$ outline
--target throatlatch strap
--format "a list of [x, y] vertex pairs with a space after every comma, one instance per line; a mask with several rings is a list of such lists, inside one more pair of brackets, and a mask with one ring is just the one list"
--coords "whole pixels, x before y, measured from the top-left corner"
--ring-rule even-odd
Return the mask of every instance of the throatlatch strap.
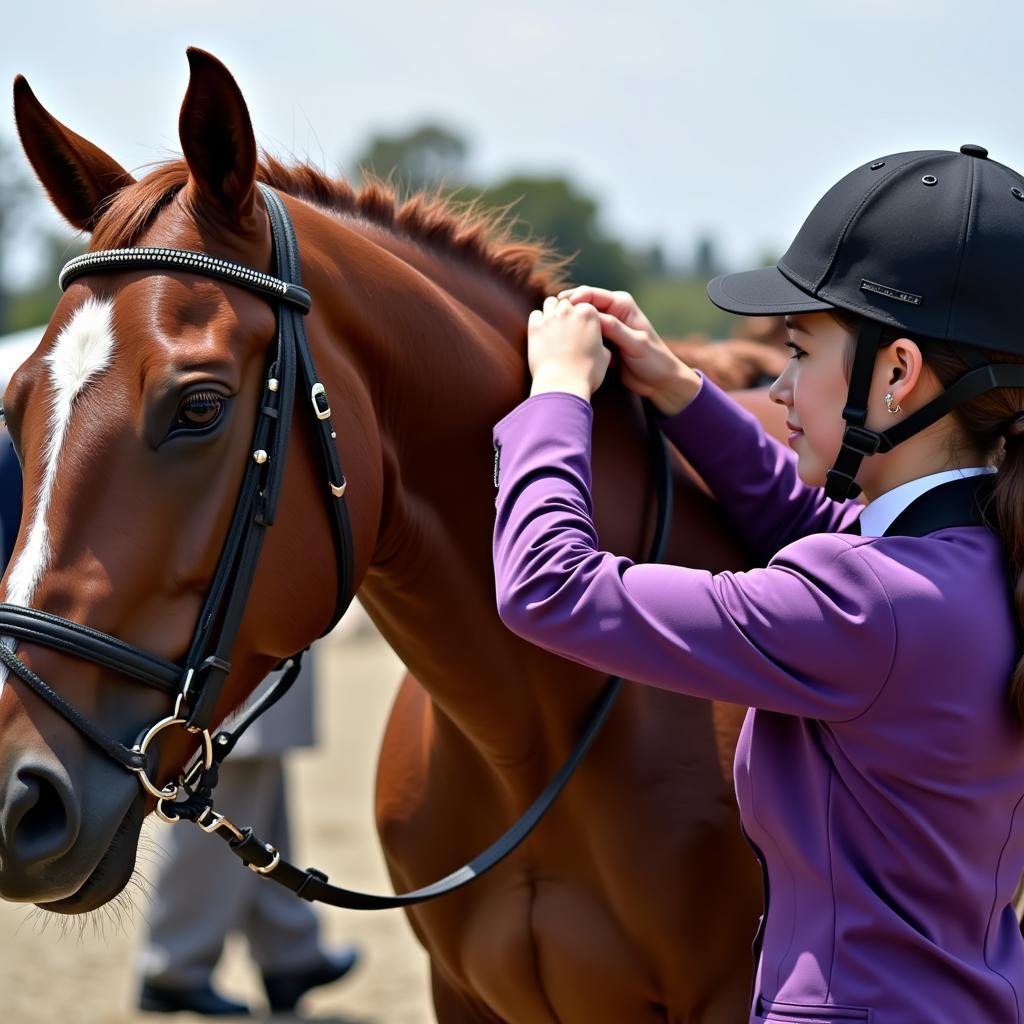
[[261, 695], [255, 702], [244, 711], [231, 730], [220, 730], [213, 739], [214, 758], [219, 764], [231, 753], [240, 738], [251, 725], [279, 701], [291, 688], [300, 673], [302, 660], [306, 651], [298, 653], [284, 663], [282, 673]]

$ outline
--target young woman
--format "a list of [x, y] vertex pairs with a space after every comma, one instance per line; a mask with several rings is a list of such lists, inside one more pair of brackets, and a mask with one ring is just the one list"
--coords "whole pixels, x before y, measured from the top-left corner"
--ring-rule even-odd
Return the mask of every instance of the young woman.
[[[818, 203], [778, 267], [719, 278], [708, 287], [714, 302], [736, 312], [786, 314], [793, 357], [770, 393], [787, 411], [789, 445], [779, 444], [709, 381], [674, 358], [629, 295], [582, 286], [548, 299], [528, 322], [532, 394], [494, 427], [500, 469], [493, 551], [499, 612], [507, 625], [528, 640], [597, 670], [688, 694], [750, 705], [736, 753], [735, 782], [744, 829], [765, 869], [766, 910], [754, 945], [760, 955], [750, 1020], [892, 1024], [1007, 1024], [1024, 1020], [1024, 943], [1010, 902], [1024, 867], [1024, 668], [1019, 645], [1024, 605], [1024, 291], [1015, 278], [1024, 257], [1024, 178], [971, 144], [958, 153], [931, 151], [891, 155], [851, 171]], [[598, 549], [590, 492], [591, 394], [601, 385], [611, 357], [602, 336], [618, 350], [623, 381], [659, 408], [662, 429], [697, 469], [766, 564], [747, 573], [719, 573], [640, 563]]]

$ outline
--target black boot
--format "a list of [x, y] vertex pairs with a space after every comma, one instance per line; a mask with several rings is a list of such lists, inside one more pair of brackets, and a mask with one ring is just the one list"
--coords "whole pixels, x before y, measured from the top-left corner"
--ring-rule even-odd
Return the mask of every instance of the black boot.
[[358, 962], [359, 952], [353, 945], [334, 953], [325, 953], [322, 963], [310, 968], [289, 972], [263, 974], [263, 983], [271, 1010], [277, 1012], [293, 1010], [301, 997], [310, 990], [339, 980], [348, 974]]
[[209, 985], [186, 988], [165, 987], [149, 982], [144, 982], [141, 988], [138, 1005], [140, 1010], [149, 1012], [170, 1013], [185, 1011], [208, 1016], [251, 1016], [248, 1006], [222, 997]]

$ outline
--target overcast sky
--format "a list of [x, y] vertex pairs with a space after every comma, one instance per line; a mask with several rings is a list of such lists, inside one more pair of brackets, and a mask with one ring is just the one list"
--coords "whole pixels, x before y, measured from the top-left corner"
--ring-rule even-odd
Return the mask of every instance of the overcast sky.
[[[713, 232], [730, 267], [739, 269], [786, 247], [810, 208], [832, 183], [856, 165], [887, 153], [923, 148], [956, 149], [967, 141], [987, 146], [993, 158], [1024, 170], [1024, 9], [1019, 0], [723, 0], [700, 4], [679, 0], [585, 0], [327, 2], [323, 0], [92, 0], [88, 5], [22, 0], [5, 6], [0, 71], [5, 87], [22, 72], [50, 112], [132, 169], [178, 151], [177, 113], [187, 82], [186, 45], [200, 45], [228, 64], [245, 94], [260, 144], [279, 155], [296, 154], [334, 170], [375, 132], [403, 130], [430, 117], [464, 132], [472, 145], [474, 175], [483, 181], [514, 171], [567, 174], [600, 200], [608, 228], [637, 244], [662, 242], [671, 256], [689, 257], [697, 233]], [[7, 101], [0, 136], [15, 137]]]

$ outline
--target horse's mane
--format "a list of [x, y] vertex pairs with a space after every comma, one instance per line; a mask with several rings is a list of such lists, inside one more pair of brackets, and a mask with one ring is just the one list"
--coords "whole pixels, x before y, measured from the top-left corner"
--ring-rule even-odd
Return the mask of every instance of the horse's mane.
[[[561, 286], [568, 259], [559, 258], [543, 243], [518, 241], [512, 234], [514, 223], [508, 209], [486, 210], [478, 199], [463, 203], [441, 193], [420, 192], [401, 200], [391, 183], [373, 177], [358, 190], [343, 179], [333, 179], [310, 165], [287, 166], [264, 153], [259, 160], [257, 177], [271, 187], [337, 215], [361, 218], [437, 253], [450, 255], [487, 270], [512, 288], [538, 302]], [[101, 215], [93, 233], [90, 249], [120, 248], [134, 245], [162, 208], [188, 182], [189, 170], [183, 159], [161, 163], [139, 181], [117, 192]]]

